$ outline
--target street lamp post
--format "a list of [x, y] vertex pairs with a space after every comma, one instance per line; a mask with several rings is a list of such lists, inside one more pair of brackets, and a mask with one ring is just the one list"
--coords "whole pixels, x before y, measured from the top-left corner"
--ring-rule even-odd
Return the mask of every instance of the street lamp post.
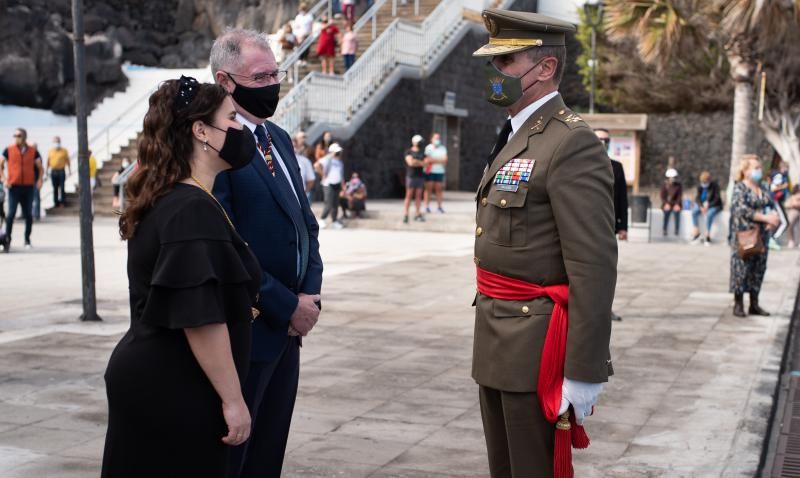
[[82, 6], [82, 0], [72, 0], [75, 92], [78, 142], [78, 156], [80, 233], [82, 274], [83, 312], [80, 320], [87, 321], [98, 321], [102, 319], [97, 315], [95, 287], [95, 266], [93, 250], [92, 211], [92, 194], [89, 177], [86, 96], [85, 51]]
[[589, 114], [595, 113], [596, 81], [596, 71], [597, 63], [596, 44], [597, 30], [602, 25], [603, 5], [601, 0], [588, 0], [584, 5], [586, 20], [591, 29], [591, 53], [590, 66], [591, 70], [590, 79], [590, 95]]

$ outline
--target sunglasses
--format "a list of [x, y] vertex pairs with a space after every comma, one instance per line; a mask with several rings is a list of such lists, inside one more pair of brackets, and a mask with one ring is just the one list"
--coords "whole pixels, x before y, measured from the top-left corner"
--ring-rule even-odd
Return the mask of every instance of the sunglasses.
[[23, 135], [16, 133], [18, 134], [14, 134], [13, 137], [16, 138], [21, 138], [22, 136]]

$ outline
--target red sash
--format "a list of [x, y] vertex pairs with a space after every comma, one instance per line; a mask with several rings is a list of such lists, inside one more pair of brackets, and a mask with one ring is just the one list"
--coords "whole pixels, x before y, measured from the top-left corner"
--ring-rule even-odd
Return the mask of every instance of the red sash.
[[477, 267], [477, 287], [479, 293], [492, 298], [502, 300], [530, 300], [542, 297], [548, 297], [555, 303], [543, 346], [537, 385], [537, 395], [543, 415], [550, 422], [556, 424], [556, 440], [554, 462], [554, 478], [571, 478], [573, 474], [571, 448], [588, 448], [589, 440], [583, 427], [575, 423], [574, 414], [567, 412], [559, 417], [558, 412], [561, 404], [568, 326], [568, 306], [569, 286], [565, 284], [542, 286], [491, 272]]

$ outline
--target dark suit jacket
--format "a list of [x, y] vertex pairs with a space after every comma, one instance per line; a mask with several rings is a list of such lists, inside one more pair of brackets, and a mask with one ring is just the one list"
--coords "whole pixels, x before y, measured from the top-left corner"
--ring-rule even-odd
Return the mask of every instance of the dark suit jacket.
[[611, 160], [614, 177], [614, 199], [615, 221], [615, 232], [623, 231], [627, 231], [628, 227], [628, 208], [627, 185], [622, 164], [619, 161]]
[[321, 289], [323, 265], [319, 254], [318, 225], [305, 196], [300, 172], [289, 135], [275, 124], [266, 121], [266, 126], [272, 138], [273, 144], [287, 168], [298, 197], [309, 238], [308, 266], [302, 283], [298, 283], [297, 268], [298, 232], [288, 208], [298, 208], [294, 198], [288, 198], [278, 188], [261, 155], [257, 153], [250, 165], [239, 170], [221, 173], [217, 178], [214, 187], [214, 194], [229, 214], [239, 233], [247, 243], [261, 264], [263, 276], [258, 307], [262, 314], [253, 322], [252, 361], [267, 361], [275, 359], [288, 339], [288, 327], [290, 318], [298, 303], [297, 293], [319, 294]]

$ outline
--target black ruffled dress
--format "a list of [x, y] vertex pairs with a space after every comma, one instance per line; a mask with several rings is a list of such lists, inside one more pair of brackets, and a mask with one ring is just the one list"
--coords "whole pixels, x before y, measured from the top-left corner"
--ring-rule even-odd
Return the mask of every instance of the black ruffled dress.
[[131, 312], [131, 326], [112, 353], [105, 376], [109, 407], [109, 422], [102, 468], [102, 478], [226, 477], [228, 447], [220, 440], [228, 433], [221, 409], [221, 400], [195, 358], [182, 329], [216, 323], [227, 323], [234, 361], [242, 384], [247, 371], [250, 350], [251, 306], [255, 301], [260, 286], [261, 268], [247, 245], [230, 226], [215, 201], [200, 188], [180, 183], [158, 201], [142, 220], [128, 246], [128, 270]]

